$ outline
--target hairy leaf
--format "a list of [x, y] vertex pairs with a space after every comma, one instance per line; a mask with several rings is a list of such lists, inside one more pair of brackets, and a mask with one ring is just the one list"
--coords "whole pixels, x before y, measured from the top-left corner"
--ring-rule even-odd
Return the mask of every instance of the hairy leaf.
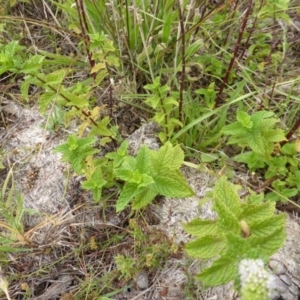
[[167, 176], [163, 176], [159, 175], [154, 177], [155, 185], [154, 183], [153, 189], [159, 194], [165, 196], [178, 198], [181, 197], [188, 197], [194, 195], [194, 192], [185, 181], [182, 176], [178, 173], [173, 171], [174, 173]]
[[136, 184], [130, 183], [126, 183], [116, 203], [116, 211], [119, 212], [125, 209], [125, 208], [138, 192], [138, 185]]
[[227, 283], [237, 277], [238, 271], [234, 260], [227, 258], [220, 258], [213, 263], [211, 267], [206, 269], [198, 275], [197, 276], [198, 279], [202, 281], [205, 285], [210, 286], [215, 286]]
[[221, 177], [216, 184], [214, 192], [214, 208], [218, 214], [219, 218], [218, 225], [224, 229], [227, 228], [232, 231], [238, 233], [239, 231], [239, 226], [238, 217], [241, 212], [241, 207], [240, 199], [234, 187], [231, 183], [227, 182], [226, 177]]
[[207, 235], [214, 236], [218, 235], [220, 233], [219, 229], [215, 220], [205, 220], [195, 219], [190, 222], [186, 224], [182, 224], [182, 225], [186, 232], [190, 234], [199, 238]]
[[152, 169], [155, 173], [160, 174], [165, 174], [169, 172], [170, 171], [170, 167], [173, 160], [174, 151], [172, 146], [171, 143], [167, 142], [166, 144], [157, 151], [156, 152], [152, 152], [152, 160], [151, 158], [152, 164]]
[[263, 220], [273, 215], [275, 211], [275, 203], [271, 202], [264, 202], [266, 203], [254, 204], [242, 204], [241, 209], [242, 207], [242, 212], [238, 218], [246, 220], [249, 225], [253, 224], [259, 220]]
[[140, 149], [136, 158], [136, 166], [137, 170], [141, 173], [149, 174], [151, 169], [151, 153], [149, 149], [144, 144]]
[[222, 253], [226, 246], [225, 240], [219, 237], [208, 235], [206, 235], [194, 241], [190, 242], [187, 243], [184, 248], [187, 253], [193, 257], [205, 259], [212, 258]]
[[238, 111], [237, 114], [237, 119], [242, 125], [243, 126], [250, 129], [250, 127], [251, 129], [253, 125], [253, 121], [252, 123], [251, 118], [246, 112], [242, 111]]
[[157, 196], [157, 192], [149, 187], [147, 187], [141, 192], [137, 195], [136, 196], [134, 200], [132, 205], [132, 209], [140, 209], [146, 206], [153, 201], [153, 199]]
[[274, 215], [270, 217], [261, 220], [257, 218], [257, 221], [251, 224], [250, 225], [251, 229], [251, 233], [254, 235], [263, 237], [268, 235], [280, 228], [283, 228], [285, 224], [285, 217], [284, 213], [279, 215]]
[[265, 255], [271, 256], [273, 254], [280, 248], [281, 248], [284, 242], [286, 237], [285, 229], [283, 226], [282, 228], [278, 228], [275, 230], [270, 234], [266, 236], [261, 236], [259, 237], [255, 235], [249, 237], [249, 241], [250, 247], [260, 249], [261, 253]]

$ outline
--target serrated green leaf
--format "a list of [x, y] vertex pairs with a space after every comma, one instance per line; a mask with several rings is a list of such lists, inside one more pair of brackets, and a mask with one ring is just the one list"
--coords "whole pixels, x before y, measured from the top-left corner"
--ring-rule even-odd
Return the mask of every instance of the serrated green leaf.
[[252, 254], [253, 251], [249, 245], [249, 243], [248, 238], [246, 238], [242, 237], [242, 234], [235, 234], [231, 232], [227, 232], [226, 234], [225, 232], [226, 244], [226, 250], [223, 257], [227, 257], [235, 260], [235, 261], [239, 260], [242, 257], [247, 257]]
[[160, 102], [160, 100], [159, 96], [155, 95], [151, 95], [153, 96], [147, 98], [147, 100], [145, 100], [145, 103], [154, 109], [156, 109], [158, 106]]
[[99, 62], [101, 63], [97, 63], [91, 70], [90, 73], [92, 74], [98, 72], [98, 71], [106, 68], [106, 64], [103, 62]]
[[296, 188], [284, 188], [279, 191], [276, 192], [279, 192], [279, 196], [283, 196], [281, 197], [283, 202], [287, 201], [287, 199], [288, 199], [295, 196], [299, 193], [299, 190]]
[[258, 220], [262, 220], [267, 218], [273, 215], [275, 211], [275, 203], [271, 202], [264, 202], [266, 203], [256, 204], [242, 204], [242, 212], [239, 217], [240, 220], [245, 220], [249, 225], [250, 226]]
[[262, 135], [266, 135], [267, 139], [268, 138], [267, 134], [271, 131], [273, 131], [274, 126], [275, 126], [277, 122], [278, 124], [278, 120], [274, 118], [269, 118], [261, 120], [260, 119], [259, 123], [255, 124], [255, 126], [258, 130], [262, 132]]
[[97, 86], [95, 87], [99, 86], [99, 84], [103, 81], [106, 76], [108, 76], [108, 72], [107, 69], [103, 69], [105, 70], [102, 70], [98, 72], [96, 77], [94, 81], [94, 86]]
[[144, 145], [140, 148], [140, 149], [137, 155], [136, 160], [136, 167], [137, 169], [140, 173], [149, 174], [151, 169], [151, 153], [148, 147]]
[[197, 276], [198, 279], [202, 281], [205, 285], [210, 286], [215, 286], [227, 283], [234, 279], [238, 276], [238, 271], [234, 260], [227, 258], [220, 258], [214, 262], [210, 268], [208, 268], [198, 275]]
[[105, 60], [106, 60], [106, 61], [110, 66], [119, 67], [120, 64], [119, 59], [119, 58], [113, 55], [108, 55]]
[[68, 91], [64, 89], [62, 89], [60, 90], [60, 94], [66, 101], [67, 99], [66, 105], [68, 106], [75, 105], [79, 107], [88, 107], [89, 104], [88, 101], [85, 96], [78, 96], [74, 94], [73, 94]]
[[164, 176], [158, 175], [154, 177], [155, 185], [154, 183], [153, 189], [159, 194], [164, 196], [177, 198], [184, 197], [189, 197], [194, 195], [194, 192], [185, 181], [182, 175], [173, 171], [174, 173], [167, 176]]
[[64, 79], [69, 71], [68, 69], [59, 69], [61, 70], [57, 70], [47, 75], [45, 81], [46, 82], [45, 85], [49, 85], [54, 86], [61, 84], [61, 83]]
[[284, 141], [288, 140], [286, 139], [284, 131], [280, 129], [274, 129], [276, 130], [271, 130], [267, 132], [266, 137], [268, 142], [278, 142]]
[[252, 151], [248, 151], [250, 152], [245, 152], [238, 155], [234, 157], [234, 160], [238, 162], [246, 163], [248, 167], [251, 171], [254, 171], [260, 168], [264, 168], [265, 166], [265, 161], [262, 156]]
[[112, 140], [110, 137], [105, 137], [101, 138], [99, 145], [100, 144], [102, 146], [104, 146], [109, 143], [113, 141]]
[[42, 94], [39, 101], [40, 109], [41, 113], [45, 113], [48, 107], [53, 100], [56, 96], [56, 93], [52, 91], [50, 91]]
[[294, 143], [289, 143], [291, 142], [287, 143], [283, 146], [282, 146], [281, 150], [282, 154], [292, 156], [297, 155], [297, 153], [296, 144]]
[[161, 175], [170, 173], [170, 171], [179, 169], [182, 163], [184, 158], [184, 154], [182, 150], [179, 145], [177, 145], [173, 148], [172, 144], [168, 141], [166, 144], [157, 151], [156, 152], [152, 152], [152, 157], [151, 161], [152, 163], [152, 171], [156, 173]]
[[138, 185], [138, 188], [143, 187], [145, 187], [153, 183], [154, 183], [152, 177], [146, 174], [142, 174], [137, 170], [132, 171], [132, 170], [125, 169], [119, 168], [120, 169], [116, 169], [115, 172], [116, 177], [129, 183], [133, 183]]
[[44, 59], [44, 57], [40, 55], [36, 55], [29, 58], [29, 59], [25, 61], [20, 72], [21, 73], [26, 74], [30, 74], [28, 73], [34, 74], [39, 71], [42, 66], [42, 63]]
[[270, 234], [275, 230], [282, 228], [284, 228], [285, 224], [285, 215], [281, 214], [279, 215], [274, 215], [268, 218], [262, 219], [264, 220], [259, 220], [259, 219], [251, 224], [249, 224], [250, 226], [251, 234], [262, 237], [266, 236]]
[[219, 215], [218, 224], [221, 230], [225, 231], [229, 230], [237, 234], [240, 232], [240, 227], [238, 217], [240, 215], [241, 211], [240, 203], [240, 199], [234, 187], [231, 183], [227, 182], [225, 177], [221, 177], [215, 186], [213, 207]]
[[136, 158], [131, 156], [124, 156], [122, 164], [122, 168], [134, 171], [135, 169], [136, 171]]
[[73, 134], [68, 137], [67, 143], [60, 145], [53, 150], [54, 153], [61, 152], [62, 154], [62, 160], [70, 162], [75, 172], [79, 174], [82, 173], [85, 163], [85, 159], [89, 156], [94, 154], [98, 152], [98, 150], [93, 148], [93, 144], [95, 143], [95, 139], [91, 137], [83, 138], [80, 139]]
[[264, 155], [265, 155], [266, 151], [265, 142], [262, 136], [260, 131], [257, 129], [251, 131], [251, 134], [248, 134], [248, 137], [247, 142], [250, 148], [257, 153]]
[[251, 118], [246, 112], [242, 111], [238, 111], [237, 114], [237, 119], [242, 125], [243, 126], [249, 129], [253, 127], [253, 121], [252, 123]]
[[164, 106], [168, 106], [169, 105], [171, 110], [172, 109], [173, 109], [175, 105], [176, 108], [179, 104], [179, 102], [175, 99], [172, 97], [168, 97], [164, 99]]
[[[286, 166], [287, 162], [287, 157], [285, 156], [280, 156], [278, 157], [272, 157], [267, 163], [269, 167], [265, 174], [265, 178], [267, 179], [272, 178], [280, 174], [281, 176], [285, 176], [287, 174], [288, 170]], [[281, 186], [285, 186], [284, 182]]]
[[97, 126], [96, 127], [93, 123], [91, 133], [97, 135], [108, 136], [112, 136], [112, 132], [108, 129], [108, 125], [110, 121], [110, 118], [108, 117], [104, 117], [103, 119], [97, 122]]
[[152, 152], [152, 160], [151, 158], [152, 164], [152, 169], [155, 173], [160, 174], [165, 174], [169, 172], [171, 164], [173, 160], [174, 151], [172, 146], [171, 143], [167, 142], [166, 144], [157, 151], [156, 152]]
[[135, 196], [138, 192], [138, 185], [136, 184], [130, 183], [126, 183], [116, 203], [116, 211], [119, 212], [125, 209], [126, 207], [129, 203]]
[[[226, 207], [226, 211], [229, 211], [232, 215], [237, 216], [239, 216], [241, 212], [241, 202], [239, 197], [236, 191], [236, 187], [232, 184], [227, 181], [226, 176], [225, 178], [224, 176], [220, 178], [216, 184], [214, 191], [214, 203], [216, 206], [216, 210], [219, 216], [219, 218], [223, 218], [225, 213], [223, 209], [225, 207]], [[219, 212], [218, 208], [222, 209]]]
[[254, 124], [259, 124], [259, 122], [260, 122], [264, 119], [272, 117], [274, 114], [273, 112], [269, 111], [257, 111], [259, 112], [255, 112], [251, 117], [251, 121], [252, 120]]
[[253, 235], [248, 238], [249, 243], [249, 247], [258, 249], [265, 255], [270, 256], [275, 253], [283, 246], [286, 237], [285, 228], [286, 227], [281, 227], [283, 228], [277, 228], [277, 230], [275, 230], [270, 234], [269, 235], [260, 237]]
[[284, 199], [277, 194], [279, 193], [272, 192], [270, 193], [269, 193], [265, 196], [265, 200], [269, 202], [273, 202], [276, 203], [278, 201], [282, 201], [283, 203], [285, 199]]
[[248, 192], [250, 192], [250, 196], [247, 198], [249, 203], [258, 204], [262, 204], [264, 201], [264, 196], [265, 196], [263, 192], [262, 192], [258, 194], [254, 193], [256, 192], [250, 191]]
[[300, 170], [298, 170], [292, 173], [290, 172], [287, 179], [286, 178], [286, 183], [291, 187], [296, 186], [299, 191], [300, 191]]
[[[133, 175], [133, 171], [131, 170], [120, 168], [119, 168], [114, 171], [116, 177], [124, 181], [128, 181], [129, 183], [132, 179]], [[138, 182], [134, 182], [137, 183], [138, 185]], [[133, 183], [132, 181], [131, 183]]]
[[102, 171], [99, 167], [98, 169], [96, 169], [92, 175], [91, 179], [82, 182], [82, 186], [84, 189], [91, 190], [93, 195], [93, 197], [96, 203], [100, 201], [101, 196], [102, 192], [102, 188], [104, 187], [107, 182], [107, 181], [103, 179]]
[[[274, 143], [280, 141], [285, 140], [284, 133], [281, 129], [273, 129], [278, 120], [270, 117], [274, 115], [274, 112], [262, 111], [257, 112], [250, 117], [249, 115], [242, 111], [237, 112], [237, 119], [240, 121], [226, 126], [222, 130], [223, 133], [231, 135], [231, 136], [228, 142], [230, 144], [237, 144], [242, 147], [249, 146], [253, 151], [262, 156], [269, 159], [274, 147]], [[238, 125], [243, 124], [244, 127], [238, 126]]]
[[186, 224], [182, 224], [182, 225], [186, 232], [190, 234], [199, 238], [207, 235], [211, 236], [215, 236], [220, 234], [220, 233], [219, 229], [215, 220], [205, 220], [195, 219], [190, 222]]
[[136, 210], [139, 209], [143, 208], [153, 201], [153, 199], [157, 196], [157, 192], [156, 191], [149, 188], [145, 188], [144, 190], [137, 195], [136, 196], [132, 204], [132, 209]]
[[[30, 83], [31, 76], [25, 76], [25, 78], [21, 83], [21, 88], [20, 88], [22, 96], [26, 101], [29, 101], [29, 95], [28, 93], [31, 82]], [[1, 71], [0, 73], [1, 75]]]
[[226, 246], [225, 240], [219, 237], [207, 235], [204, 236], [194, 241], [190, 242], [187, 243], [184, 248], [187, 253], [191, 256], [196, 258], [207, 259], [212, 258], [218, 255], [220, 255], [225, 248]]
[[178, 170], [181, 166], [184, 160], [184, 153], [180, 146], [181, 145], [176, 145], [173, 149], [173, 156], [169, 168], [170, 166], [170, 170]]
[[230, 124], [223, 127], [221, 131], [223, 133], [229, 135], [237, 136], [241, 135], [242, 136], [247, 134], [248, 132], [247, 128], [242, 128], [239, 122], [235, 122], [235, 123]]
[[123, 141], [117, 151], [118, 154], [122, 156], [126, 156], [128, 153], [129, 142], [126, 140], [124, 141]]

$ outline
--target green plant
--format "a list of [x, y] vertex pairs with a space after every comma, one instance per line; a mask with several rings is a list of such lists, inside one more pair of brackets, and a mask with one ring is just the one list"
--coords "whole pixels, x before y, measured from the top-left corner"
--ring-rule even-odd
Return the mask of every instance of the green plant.
[[171, 240], [163, 232], [152, 228], [141, 219], [137, 218], [133, 218], [129, 220], [128, 231], [131, 239], [133, 239], [133, 243], [131, 243], [124, 254], [115, 256], [115, 260], [118, 270], [121, 274], [120, 277], [125, 279], [126, 281], [135, 277], [140, 272], [143, 270], [150, 270], [154, 268], [160, 267], [162, 262], [173, 252], [178, 250]]
[[122, 255], [118, 255], [115, 257], [115, 261], [118, 269], [121, 274], [121, 278], [123, 278], [127, 281], [132, 278], [135, 273], [136, 273], [135, 261], [136, 260], [130, 257], [126, 257]]
[[171, 116], [175, 108], [179, 106], [179, 102], [176, 99], [176, 93], [170, 93], [170, 87], [166, 85], [162, 86], [160, 82], [162, 78], [156, 77], [153, 83], [144, 86], [145, 89], [151, 91], [152, 94], [145, 100], [145, 103], [154, 109], [155, 113], [153, 119], [156, 122], [161, 125], [164, 130], [163, 132], [159, 133], [159, 137], [162, 142], [167, 141], [172, 135], [174, 131], [175, 127], [182, 127], [182, 123], [175, 117]]
[[[132, 204], [132, 209], [144, 208], [158, 194], [175, 197], [184, 197], [194, 194], [179, 171], [183, 158], [183, 153], [178, 144], [194, 158], [196, 152], [202, 152], [201, 161], [214, 161], [220, 158], [218, 147], [223, 144], [222, 133], [232, 135], [228, 143], [241, 146], [244, 152], [235, 157], [236, 161], [246, 163], [249, 169], [262, 175], [272, 186], [274, 190], [265, 196], [250, 191], [250, 197], [242, 203], [239, 209], [226, 200], [232, 212], [220, 205], [219, 193], [230, 190], [236, 204], [237, 195], [225, 183], [217, 185], [218, 194], [217, 209], [220, 218], [215, 222], [223, 249], [222, 255], [228, 253], [235, 255], [235, 245], [246, 257], [252, 236], [257, 237], [259, 230], [264, 237], [272, 231], [266, 228], [256, 230], [255, 217], [262, 222], [274, 221], [276, 228], [283, 227], [278, 218], [272, 219], [274, 204], [261, 203], [265, 200], [275, 200], [295, 196], [300, 190], [299, 182], [300, 176], [296, 144], [287, 141], [300, 125], [300, 120], [294, 123], [300, 98], [291, 94], [286, 97], [273, 98], [274, 94], [286, 96], [279, 88], [278, 82], [283, 85], [287, 67], [285, 63], [288, 48], [286, 29], [278, 31], [278, 25], [289, 21], [287, 0], [255, 1], [219, 1], [218, 6], [205, 1], [190, 1], [128, 0], [124, 1], [114, 0], [107, 2], [100, 0], [51, 0], [51, 3], [62, 9], [65, 14], [61, 16], [61, 11], [50, 12], [57, 26], [42, 22], [31, 21], [26, 17], [11, 19], [15, 22], [25, 22], [27, 31], [31, 33], [31, 22], [52, 28], [61, 33], [67, 32], [59, 24], [68, 25], [70, 36], [76, 40], [76, 56], [60, 55], [36, 49], [41, 46], [37, 40], [34, 47], [22, 46], [16, 42], [8, 42], [9, 35], [6, 31], [9, 18], [1, 18], [6, 24], [0, 24], [2, 40], [0, 47], [0, 74], [5, 85], [7, 80], [21, 80], [21, 95], [25, 101], [38, 101], [42, 113], [50, 115], [47, 129], [58, 131], [59, 126], [68, 126], [75, 119], [79, 125], [78, 132], [67, 137], [66, 143], [56, 148], [56, 152], [62, 153], [63, 160], [70, 163], [76, 173], [84, 176], [82, 187], [91, 192], [96, 202], [104, 202], [103, 191], [115, 186], [120, 195], [115, 204], [118, 212]], [[135, 157], [128, 155], [126, 142], [122, 143], [112, 117], [114, 109], [118, 109], [118, 99], [131, 99], [127, 103], [143, 108], [146, 104], [151, 107], [152, 119], [161, 125], [162, 131], [159, 136], [164, 145], [159, 151], [153, 151], [143, 146]], [[146, 243], [147, 235], [132, 221], [129, 228], [140, 255], [133, 258], [122, 253], [116, 259], [119, 270], [126, 280], [141, 268], [155, 266], [159, 260], [154, 254], [163, 252], [163, 244]], [[11, 190], [7, 189], [1, 209], [2, 221], [6, 236], [15, 242], [25, 233], [21, 222], [23, 211], [22, 197], [17, 196], [12, 201]], [[97, 286], [102, 284], [97, 275], [90, 281], [87, 275], [86, 297], [99, 297]], [[292, 128], [285, 138], [283, 131], [276, 127], [277, 120], [268, 112], [255, 112], [262, 109], [277, 111], [279, 119], [289, 119], [285, 125]], [[240, 218], [247, 205], [257, 208], [248, 222]], [[99, 87], [109, 91], [103, 105], [98, 106], [99, 100], [95, 92]], [[238, 106], [238, 122], [223, 128]], [[23, 3], [30, 5], [30, 1], [10, 0], [11, 6]], [[119, 79], [124, 89], [118, 92], [114, 85]], [[78, 76], [91, 75], [88, 79], [77, 82]], [[252, 117], [244, 112], [250, 107], [254, 110]], [[251, 236], [247, 236], [249, 224], [254, 228]], [[237, 238], [239, 230], [245, 235], [242, 241]], [[32, 85], [38, 87], [37, 93], [31, 94]], [[206, 223], [199, 223], [200, 230], [207, 228]], [[262, 100], [252, 99], [256, 95], [263, 95]], [[114, 239], [117, 244], [121, 236], [114, 235]], [[3, 240], [6, 244], [9, 251], [10, 241]], [[292, 101], [295, 108], [288, 110]], [[268, 211], [262, 216], [263, 207]], [[0, 6], [5, 12], [8, 6]], [[222, 236], [226, 228], [228, 235]], [[49, 9], [45, 2], [44, 11]], [[227, 221], [232, 225], [224, 226]]]
[[150, 150], [147, 146], [142, 146], [138, 153], [136, 158], [130, 157], [125, 157], [123, 162], [115, 167], [114, 172], [116, 177], [126, 182], [117, 201], [116, 205], [117, 211], [121, 211], [127, 206], [129, 202], [133, 200], [132, 209], [139, 209], [144, 207], [151, 202], [159, 194], [164, 196], [177, 197], [185, 197], [192, 196], [194, 193], [192, 189], [188, 186], [184, 177], [179, 170], [180, 167], [183, 162], [184, 154], [178, 145], [174, 147], [169, 143], [167, 143], [157, 151]]
[[[261, 111], [255, 113], [251, 116], [242, 111], [237, 111], [237, 118], [238, 121], [224, 127], [222, 132], [231, 136], [227, 143], [232, 144], [236, 144], [244, 148], [249, 148], [253, 151], [246, 151], [235, 156], [233, 160], [246, 164], [251, 172], [256, 172], [262, 174], [265, 179], [269, 182], [274, 190], [266, 195], [266, 200], [279, 201], [285, 202], [289, 198], [296, 196], [300, 192], [298, 181], [300, 175], [299, 166], [297, 155], [296, 143], [292, 142], [287, 142], [283, 130], [275, 127], [278, 120], [271, 116], [275, 115], [271, 112]], [[280, 146], [279, 142], [286, 143]]]
[[[61, 59], [61, 56], [53, 55], [48, 55], [46, 51], [42, 51], [43, 55], [33, 55], [29, 53], [25, 53], [25, 47], [19, 45], [17, 41], [13, 41], [5, 45], [0, 45], [0, 63], [1, 61], [0, 75], [8, 72], [12, 74], [24, 76], [24, 80], [21, 83], [21, 92], [24, 99], [29, 102], [29, 95], [28, 93], [30, 85], [34, 85], [40, 88], [42, 92], [39, 99], [40, 111], [45, 114], [50, 105], [54, 106], [54, 111], [57, 111], [56, 106], [69, 108], [68, 112], [63, 115], [60, 109], [59, 119], [55, 123], [62, 123], [62, 116], [67, 127], [72, 118], [79, 118], [83, 120], [79, 130], [81, 136], [87, 127], [92, 127], [91, 135], [104, 135], [106, 138], [102, 140], [102, 145], [114, 139], [116, 133], [114, 127], [108, 128], [109, 118], [105, 117], [99, 120], [103, 107], [94, 105], [93, 94], [92, 92], [94, 87], [99, 85], [109, 74], [108, 67], [118, 67], [118, 59], [113, 55], [115, 50], [112, 44], [103, 34], [98, 33], [89, 37], [90, 72], [93, 76], [93, 80], [86, 80], [70, 85], [66, 78], [71, 73], [76, 71], [76, 62], [69, 59]], [[49, 58], [55, 63], [65, 66], [62, 68], [48, 73], [48, 68]], [[53, 113], [51, 123], [55, 122]], [[75, 68], [70, 68], [73, 63]], [[88, 66], [86, 63], [82, 65]]]
[[224, 127], [222, 130], [223, 133], [231, 136], [228, 141], [228, 144], [236, 144], [243, 148], [250, 147], [255, 154], [260, 155], [264, 159], [269, 159], [274, 149], [276, 142], [280, 142], [286, 140], [283, 130], [274, 127], [279, 120], [271, 117], [275, 114], [272, 112], [264, 111], [260, 111], [253, 113], [255, 114], [250, 115], [243, 111], [237, 111], [237, 121]]
[[213, 208], [219, 216], [215, 220], [195, 219], [188, 223], [183, 225], [184, 229], [197, 239], [186, 244], [185, 249], [188, 254], [196, 258], [207, 259], [218, 257], [212, 264], [196, 277], [208, 286], [224, 284], [235, 279], [237, 284], [239, 278], [238, 269], [239, 263], [244, 259], [261, 259], [266, 263], [270, 256], [274, 253], [282, 246], [285, 239], [285, 214], [275, 214], [275, 202], [254, 203], [251, 196], [242, 201], [238, 195], [237, 190], [238, 187], [228, 182], [225, 177], [221, 177], [216, 184], [212, 194], [213, 202]]
[[[139, 209], [144, 207], [151, 202], [158, 194], [166, 196], [177, 197], [187, 197], [193, 195], [193, 191], [187, 184], [179, 169], [183, 162], [184, 154], [178, 145], [174, 147], [169, 143], [167, 143], [157, 151], [151, 150], [145, 146], [142, 146], [137, 155], [137, 157], [133, 157], [127, 154], [128, 142], [124, 141], [116, 152], [108, 153], [104, 159], [87, 159], [98, 151], [91, 146], [96, 142], [93, 138], [83, 138], [79, 139], [73, 135], [68, 138], [68, 143], [58, 146], [54, 151], [63, 153], [62, 159], [71, 163], [76, 173], [87, 175], [87, 180], [83, 182], [83, 187], [92, 191], [94, 196], [95, 201], [99, 201], [101, 197], [101, 189], [109, 184], [110, 186], [118, 179], [125, 182], [116, 204], [117, 211], [122, 211], [132, 200], [132, 209]], [[111, 179], [107, 180], [108, 176]]]
[[12, 169], [10, 169], [3, 183], [1, 191], [0, 200], [0, 227], [2, 228], [0, 236], [0, 252], [10, 252], [29, 251], [29, 248], [23, 248], [23, 246], [30, 247], [32, 244], [29, 237], [24, 228], [23, 217], [26, 212], [29, 213], [32, 211], [23, 207], [23, 200], [21, 196], [15, 189], [14, 182], [13, 173]]

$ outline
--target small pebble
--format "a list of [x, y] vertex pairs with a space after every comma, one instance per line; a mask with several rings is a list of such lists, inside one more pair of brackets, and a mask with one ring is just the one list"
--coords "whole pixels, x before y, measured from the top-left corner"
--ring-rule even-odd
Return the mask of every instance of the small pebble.
[[275, 260], [270, 260], [269, 265], [269, 266], [272, 270], [274, 274], [278, 275], [281, 274], [285, 274], [286, 272], [286, 267], [281, 263]]
[[148, 275], [145, 271], [140, 271], [142, 272], [139, 272], [136, 276], [135, 280], [138, 287], [138, 288], [143, 289], [144, 289], [148, 288], [149, 284], [149, 280]]

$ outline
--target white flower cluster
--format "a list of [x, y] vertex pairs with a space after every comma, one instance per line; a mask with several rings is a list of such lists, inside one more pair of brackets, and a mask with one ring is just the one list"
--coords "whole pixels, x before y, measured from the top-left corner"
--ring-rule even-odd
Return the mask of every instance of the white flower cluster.
[[243, 300], [267, 300], [272, 298], [277, 295], [276, 288], [276, 277], [265, 269], [264, 262], [260, 259], [245, 259], [240, 262], [239, 267], [239, 271], [241, 282], [241, 296]]

